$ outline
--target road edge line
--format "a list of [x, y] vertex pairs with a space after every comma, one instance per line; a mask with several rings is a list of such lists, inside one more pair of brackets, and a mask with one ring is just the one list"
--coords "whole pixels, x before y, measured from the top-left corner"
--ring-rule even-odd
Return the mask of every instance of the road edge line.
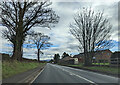
[[45, 66], [36, 76], [30, 83], [33, 83], [38, 76], [42, 73], [45, 68]]
[[[106, 74], [101, 73], [96, 71], [96, 72], [90, 70], [84, 69], [80, 68], [82, 69], [78, 68], [77, 68], [66, 66], [65, 67], [79, 71], [90, 71], [92, 73], [103, 76], [111, 77], [119, 79], [119, 77]], [[60, 66], [62, 66], [61, 64]]]
[[18, 81], [18, 83], [25, 82], [30, 78], [28, 77], [32, 77], [30, 76], [37, 72], [38, 71], [36, 71], [34, 72], [30, 75], [25, 78], [25, 79]]
[[[91, 83], [92, 84], [98, 85], [96, 83], [96, 82], [93, 81], [80, 75], [76, 74], [72, 72], [70, 72], [66, 70], [63, 71], [69, 72], [68, 73], [80, 78], [86, 81]], [[61, 70], [63, 70], [62, 68]], [[59, 69], [60, 69], [60, 68], [59, 67]]]

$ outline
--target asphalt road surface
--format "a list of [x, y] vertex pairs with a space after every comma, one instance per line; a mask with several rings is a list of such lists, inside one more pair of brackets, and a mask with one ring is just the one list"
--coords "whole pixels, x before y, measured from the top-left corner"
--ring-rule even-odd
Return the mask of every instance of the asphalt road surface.
[[40, 74], [34, 81], [33, 84], [36, 83], [91, 83], [92, 85], [94, 84], [98, 85], [98, 83], [105, 83], [105, 84], [109, 83], [110, 84], [111, 82], [111, 85], [116, 85], [116, 83], [118, 84], [119, 79], [117, 77], [113, 77], [111, 76], [105, 75], [98, 73], [84, 70], [72, 68], [70, 67], [63, 66], [52, 64], [47, 64], [44, 69]]

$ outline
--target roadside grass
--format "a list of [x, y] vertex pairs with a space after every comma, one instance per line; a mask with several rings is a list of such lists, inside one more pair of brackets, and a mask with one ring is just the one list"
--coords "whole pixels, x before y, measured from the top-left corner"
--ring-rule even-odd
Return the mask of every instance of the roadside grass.
[[68, 65], [70, 66], [81, 67], [83, 67], [83, 64], [81, 63], [77, 65]]
[[91, 63], [94, 65], [109, 65], [109, 63]]
[[39, 66], [43, 66], [45, 63], [31, 62], [26, 62], [12, 61], [14, 62], [8, 61], [3, 61], [2, 64], [2, 76], [3, 80], [5, 78], [7, 78], [16, 74], [21, 73], [27, 71], [31, 69], [33, 69]]
[[[93, 66], [87, 67], [83, 66], [82, 62], [81, 64], [75, 65], [68, 65], [70, 66], [83, 68], [92, 70], [97, 71], [110, 73], [117, 74], [119, 73], [120, 75], [120, 68], [114, 67], [101, 66]], [[101, 63], [101, 65], [102, 65], [102, 64]]]
[[120, 73], [119, 72], [118, 70], [120, 70], [120, 68], [111, 67], [99, 66], [93, 66], [91, 67], [83, 67], [91, 70], [92, 70], [104, 72], [116, 74]]

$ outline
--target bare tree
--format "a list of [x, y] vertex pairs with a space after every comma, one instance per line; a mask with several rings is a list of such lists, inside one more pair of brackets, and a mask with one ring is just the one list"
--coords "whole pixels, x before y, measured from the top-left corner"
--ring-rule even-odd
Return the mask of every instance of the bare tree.
[[13, 48], [13, 59], [21, 60], [22, 58], [22, 48], [23, 50], [22, 46], [24, 42], [25, 38], [27, 35], [27, 33], [32, 27], [37, 26], [47, 27], [50, 28], [54, 26], [54, 24], [57, 24], [59, 20], [59, 16], [55, 14], [55, 12], [50, 8], [49, 7], [52, 3], [50, 1], [46, 0], [36, 0], [33, 2], [29, 0], [23, 0], [20, 2], [21, 1], [12, 0], [8, 2], [1, 2], [0, 7], [1, 13], [0, 17], [2, 21], [2, 25], [7, 27], [7, 28], [3, 33], [4, 37], [10, 41], [11, 42], [12, 42], [14, 47]]
[[83, 11], [82, 12], [78, 11], [79, 12], [75, 15], [74, 20], [74, 22], [70, 24], [70, 31], [73, 36], [79, 41], [79, 46], [78, 46], [80, 50], [84, 52], [85, 57], [84, 58], [84, 65], [91, 65], [92, 63], [92, 58], [94, 54], [94, 51], [104, 49], [109, 49], [112, 45], [112, 40], [108, 40], [110, 39], [110, 34], [109, 34], [111, 30], [112, 26], [110, 24], [108, 19], [104, 18], [103, 13], [104, 12], [99, 12], [95, 13], [91, 8], [89, 9], [83, 8]]
[[38, 61], [40, 61], [40, 54], [42, 54], [44, 53], [40, 50], [46, 49], [46, 48], [51, 46], [52, 44], [49, 42], [50, 38], [49, 36], [48, 38], [48, 36], [41, 33], [36, 33], [38, 32], [31, 31], [29, 36], [28, 45], [29, 43], [28, 47], [32, 47], [35, 48], [36, 46], [37, 50], [37, 53]]

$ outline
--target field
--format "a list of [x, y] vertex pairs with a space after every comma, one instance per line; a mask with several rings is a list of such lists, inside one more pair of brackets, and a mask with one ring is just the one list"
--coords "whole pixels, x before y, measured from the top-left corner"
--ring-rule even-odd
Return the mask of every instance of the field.
[[27, 71], [28, 70], [33, 69], [39, 66], [43, 66], [45, 63], [31, 62], [26, 62], [12, 61], [14, 62], [8, 61], [3, 61], [2, 64], [2, 76], [3, 78], [7, 78], [16, 74]]

